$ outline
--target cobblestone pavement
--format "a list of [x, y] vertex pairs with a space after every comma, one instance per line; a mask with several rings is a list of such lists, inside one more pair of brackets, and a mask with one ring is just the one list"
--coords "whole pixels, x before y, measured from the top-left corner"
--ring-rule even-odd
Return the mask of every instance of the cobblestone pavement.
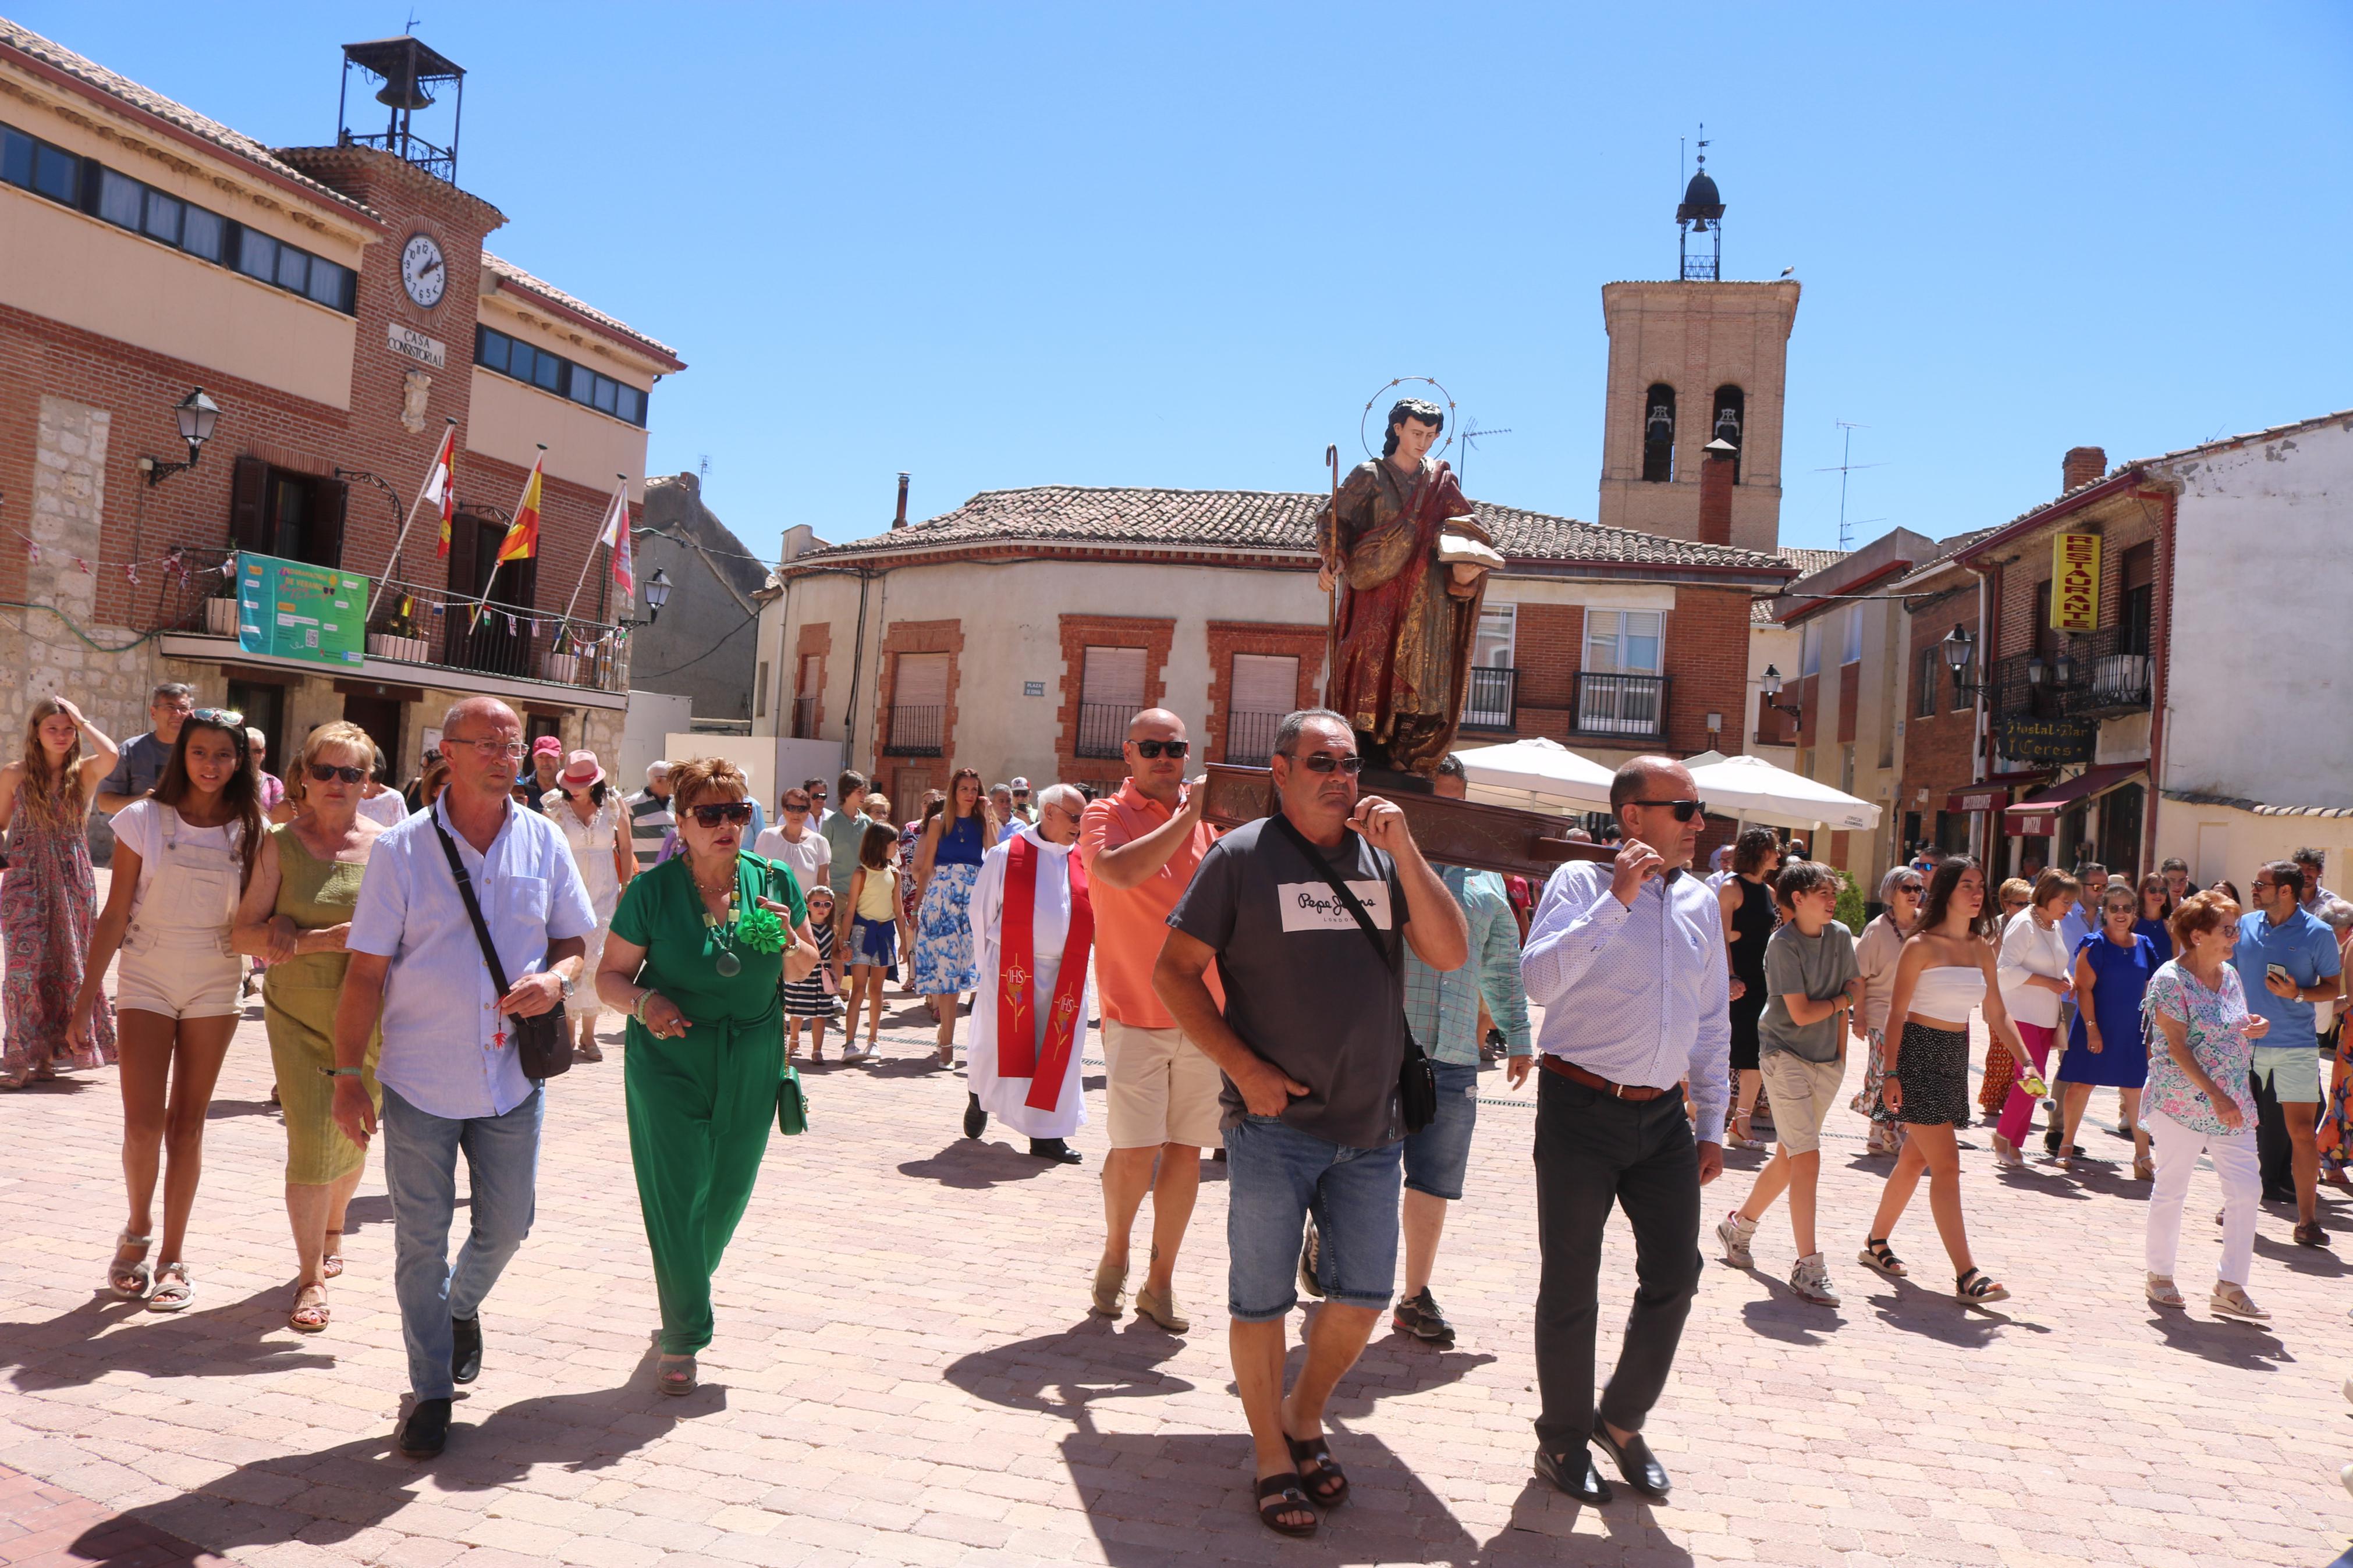
[[[379, 1154], [361, 1192], [330, 1332], [307, 1339], [285, 1328], [292, 1259], [280, 1202], [282, 1148], [258, 1007], [249, 1011], [214, 1104], [191, 1251], [198, 1300], [176, 1319], [111, 1301], [97, 1288], [121, 1212], [111, 1070], [0, 1098], [0, 1563], [175, 1563], [197, 1548], [251, 1563], [577, 1564], [1368, 1562], [1844, 1564], [2325, 1564], [2353, 1513], [2334, 1475], [2353, 1450], [2340, 1381], [2353, 1363], [2339, 1253], [2291, 1246], [2292, 1214], [2265, 1214], [2252, 1291], [2277, 1314], [2268, 1329], [2214, 1321], [2202, 1306], [2216, 1252], [2211, 1175], [2194, 1187], [2180, 1276], [2193, 1310], [2161, 1315], [2141, 1301], [2140, 1196], [2123, 1142], [2094, 1134], [2105, 1163], [2084, 1179], [1994, 1175], [1981, 1133], [1966, 1134], [1965, 1195], [1979, 1258], [2017, 1293], [1992, 1312], [1954, 1304], [1923, 1196], [1894, 1237], [1917, 1282], [1893, 1287], [1852, 1262], [1885, 1163], [1862, 1158], [1860, 1120], [1841, 1110], [1828, 1145], [1822, 1230], [1843, 1308], [1806, 1306], [1783, 1285], [1791, 1247], [1780, 1211], [1760, 1227], [1753, 1273], [1710, 1261], [1674, 1380], [1649, 1433], [1677, 1481], [1674, 1503], [1580, 1509], [1529, 1478], [1535, 1247], [1526, 1101], [1490, 1076], [1468, 1196], [1456, 1208], [1434, 1289], [1461, 1334], [1444, 1354], [1383, 1332], [1335, 1399], [1334, 1447], [1356, 1489], [1313, 1543], [1275, 1539], [1250, 1513], [1250, 1463], [1224, 1357], [1222, 1168], [1210, 1164], [1177, 1288], [1196, 1323], [1187, 1338], [1084, 1312], [1099, 1239], [1100, 1079], [1077, 1169], [1033, 1162], [1012, 1138], [961, 1138], [962, 1080], [925, 1065], [924, 1031], [894, 996], [890, 1055], [871, 1068], [826, 1064], [809, 1074], [812, 1131], [779, 1141], [717, 1287], [719, 1330], [697, 1394], [673, 1401], [652, 1389], [654, 1297], [628, 1166], [617, 1046], [554, 1085], [536, 1229], [485, 1311], [488, 1355], [439, 1462], [402, 1461], [388, 1443], [405, 1392]], [[1605, 1356], [1631, 1284], [1630, 1246], [1620, 1224], [1605, 1263]], [[1759, 1155], [1741, 1154], [1705, 1202], [1710, 1223], [1742, 1195]]]

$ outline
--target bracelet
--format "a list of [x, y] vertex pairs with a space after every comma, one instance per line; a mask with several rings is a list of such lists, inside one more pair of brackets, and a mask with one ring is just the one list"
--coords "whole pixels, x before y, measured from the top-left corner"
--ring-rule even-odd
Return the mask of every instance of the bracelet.
[[630, 1016], [641, 1026], [645, 1027], [644, 1009], [647, 1003], [656, 994], [652, 988], [647, 988], [640, 993], [630, 1011]]
[[320, 1069], [322, 1074], [331, 1078], [346, 1077], [360, 1078], [363, 1074], [362, 1069], [357, 1068], [323, 1068]]

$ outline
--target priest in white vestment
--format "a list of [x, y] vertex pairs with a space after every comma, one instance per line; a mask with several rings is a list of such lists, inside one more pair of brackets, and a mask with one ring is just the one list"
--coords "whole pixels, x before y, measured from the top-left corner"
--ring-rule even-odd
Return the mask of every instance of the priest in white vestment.
[[963, 1128], [967, 1137], [980, 1137], [991, 1114], [1030, 1140], [1031, 1155], [1070, 1164], [1082, 1160], [1063, 1141], [1085, 1121], [1081, 1065], [1092, 1004], [1088, 964], [1093, 921], [1082, 862], [1073, 855], [1085, 798], [1073, 786], [1057, 784], [1040, 794], [1038, 820], [987, 850], [971, 895], [969, 912], [978, 973], [967, 1049], [968, 1098]]

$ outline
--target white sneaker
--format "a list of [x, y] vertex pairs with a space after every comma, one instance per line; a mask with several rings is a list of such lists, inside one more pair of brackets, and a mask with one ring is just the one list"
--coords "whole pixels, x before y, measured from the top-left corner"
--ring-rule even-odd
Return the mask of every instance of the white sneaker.
[[1799, 1259], [1789, 1278], [1790, 1286], [1795, 1292], [1809, 1301], [1832, 1307], [1840, 1305], [1841, 1300], [1831, 1283], [1822, 1255], [1818, 1252]]
[[2210, 1300], [2210, 1310], [2217, 1315], [2253, 1322], [2269, 1322], [2271, 1314], [2254, 1303], [2242, 1286], [2225, 1280], [2218, 1280]]
[[1752, 1242], [1756, 1227], [1755, 1224], [1742, 1220], [1736, 1209], [1716, 1226], [1715, 1234], [1724, 1249], [1726, 1260], [1736, 1268], [1746, 1268], [1753, 1266]]

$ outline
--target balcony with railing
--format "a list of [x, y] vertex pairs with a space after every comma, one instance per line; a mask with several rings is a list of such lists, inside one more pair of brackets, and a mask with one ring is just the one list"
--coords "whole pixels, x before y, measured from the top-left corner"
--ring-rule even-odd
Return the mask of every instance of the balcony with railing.
[[1275, 735], [1284, 715], [1279, 712], [1236, 712], [1229, 717], [1224, 761], [1229, 765], [1264, 767], [1270, 766]]
[[888, 735], [883, 750], [885, 755], [913, 757], [938, 757], [944, 754], [944, 705], [893, 705], [890, 710]]
[[1581, 736], [1626, 742], [1651, 742], [1664, 740], [1669, 677], [1581, 671], [1577, 672], [1574, 732]]
[[2048, 658], [2031, 651], [1998, 659], [1993, 668], [1992, 710], [1996, 714], [2046, 719], [2097, 719], [2148, 710], [2150, 704], [2153, 659], [2140, 627], [2115, 626], [2063, 639], [2055, 655]]
[[1516, 668], [1510, 668], [1474, 667], [1469, 669], [1465, 705], [1461, 728], [1466, 731], [1511, 732], [1516, 730]]
[[1127, 728], [1135, 712], [1137, 705], [1126, 703], [1089, 703], [1082, 699], [1079, 706], [1078, 731], [1073, 756], [1080, 759], [1121, 759]]
[[[385, 579], [371, 583], [373, 607], [364, 629], [364, 670], [371, 678], [429, 681], [436, 673], [490, 677], [621, 693], [628, 689], [627, 655], [618, 626], [549, 614], [527, 605], [454, 599], [448, 588]], [[235, 550], [181, 547], [159, 586], [158, 629], [171, 635], [238, 641]]]

